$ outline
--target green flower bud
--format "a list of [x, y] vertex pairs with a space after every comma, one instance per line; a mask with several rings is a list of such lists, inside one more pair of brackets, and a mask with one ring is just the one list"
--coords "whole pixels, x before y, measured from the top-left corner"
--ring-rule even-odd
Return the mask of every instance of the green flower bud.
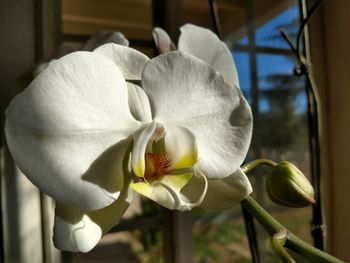
[[274, 203], [290, 207], [304, 207], [315, 203], [314, 194], [314, 190], [310, 183], [301, 171], [295, 166], [291, 162], [283, 161], [272, 168], [271, 172], [267, 175], [266, 182], [266, 186], [268, 194], [270, 198]]

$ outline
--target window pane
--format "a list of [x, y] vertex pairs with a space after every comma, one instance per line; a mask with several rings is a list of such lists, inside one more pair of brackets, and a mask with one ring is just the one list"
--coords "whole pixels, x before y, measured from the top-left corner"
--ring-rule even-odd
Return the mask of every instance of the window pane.
[[252, 103], [251, 92], [251, 87], [250, 68], [249, 53], [247, 52], [233, 52], [233, 55], [234, 59], [237, 69], [240, 84], [240, 88], [244, 94], [247, 99], [249, 103]]
[[[305, 90], [305, 78], [293, 76], [295, 60], [279, 30], [283, 26], [293, 39], [299, 24], [299, 9], [297, 1], [228, 1], [221, 0], [222, 5], [231, 5], [235, 23], [226, 17], [220, 20], [223, 30], [224, 40], [232, 51], [238, 71], [241, 89], [253, 109], [254, 117], [254, 130], [253, 139], [247, 159], [268, 158], [278, 162], [284, 160], [288, 160], [294, 163], [309, 177], [308, 127], [307, 122], [307, 100]], [[194, 232], [196, 236], [196, 260], [210, 262], [251, 262], [244, 226], [240, 212], [240, 206], [226, 211], [215, 212], [202, 212], [195, 226]], [[253, 173], [249, 175], [254, 190], [253, 196], [282, 223], [303, 239], [311, 243], [310, 228], [311, 208], [293, 209], [281, 207], [273, 204], [268, 198], [264, 189], [264, 177], [268, 172], [267, 168], [259, 168]], [[263, 229], [258, 226], [258, 240], [263, 262], [279, 262], [269, 247], [269, 238]]]
[[255, 33], [256, 45], [261, 46], [280, 48], [284, 48], [288, 49], [289, 47], [287, 43], [283, 38], [280, 33], [280, 29], [284, 28], [290, 35], [294, 39], [296, 36], [299, 24], [299, 9], [296, 4], [291, 6], [283, 9], [279, 12], [272, 10], [267, 14], [269, 18], [262, 23], [261, 24], [257, 24], [257, 28]]

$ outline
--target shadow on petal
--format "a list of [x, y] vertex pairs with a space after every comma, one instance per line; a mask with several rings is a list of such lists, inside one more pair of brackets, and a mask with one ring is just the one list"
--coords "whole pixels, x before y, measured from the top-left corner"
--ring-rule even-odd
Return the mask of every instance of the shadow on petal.
[[201, 199], [203, 194], [206, 194], [207, 190], [207, 180], [203, 179], [205, 177], [201, 176], [195, 175], [193, 176], [192, 176], [188, 183], [181, 189], [181, 194], [184, 199], [184, 201], [191, 203], [196, 203]]
[[106, 190], [108, 192], [112, 193], [119, 192], [123, 189], [124, 181], [124, 177], [123, 166], [126, 156], [127, 151], [130, 144], [130, 138], [122, 140], [116, 144], [110, 147], [105, 151], [94, 161], [86, 172], [82, 175], [82, 179], [95, 184]]
[[235, 108], [230, 115], [229, 120], [230, 124], [235, 127], [242, 127], [250, 125], [251, 127], [252, 121], [252, 117], [250, 108], [243, 96], [236, 95], [239, 96], [236, 107]]
[[74, 208], [70, 206], [64, 205], [59, 204], [61, 203], [56, 202], [55, 209], [55, 213], [56, 217], [58, 214], [60, 218], [72, 224], [75, 224], [81, 221], [84, 215], [84, 213], [82, 210]]
[[129, 189], [130, 178], [126, 178], [125, 181], [124, 187], [118, 199], [110, 205], [102, 209], [91, 211], [85, 211], [75, 208], [57, 203], [56, 202], [54, 232], [54, 243], [57, 248], [63, 250], [75, 252], [87, 252], [94, 248], [105, 233], [106, 233], [118, 222], [128, 207], [132, 199], [132, 193]]

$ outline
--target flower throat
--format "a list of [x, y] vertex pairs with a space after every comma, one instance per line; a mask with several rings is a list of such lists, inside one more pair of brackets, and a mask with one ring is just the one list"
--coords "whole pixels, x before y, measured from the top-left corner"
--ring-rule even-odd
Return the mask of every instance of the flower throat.
[[169, 168], [171, 165], [171, 160], [168, 154], [166, 153], [146, 153], [145, 156], [145, 170], [144, 179], [151, 182], [155, 180], [159, 180], [160, 179], [169, 172]]

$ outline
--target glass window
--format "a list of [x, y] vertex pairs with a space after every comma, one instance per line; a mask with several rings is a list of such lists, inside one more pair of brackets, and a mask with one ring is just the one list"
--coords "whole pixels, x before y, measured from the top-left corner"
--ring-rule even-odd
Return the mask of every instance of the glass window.
[[286, 41], [284, 40], [279, 32], [280, 29], [283, 28], [287, 31], [290, 36], [296, 37], [297, 32], [299, 24], [299, 8], [294, 2], [294, 5], [288, 6], [277, 11], [278, 12], [271, 11], [268, 18], [262, 23], [257, 25], [256, 31], [255, 33], [256, 45], [261, 46], [268, 47], [281, 48], [288, 49], [289, 47]]
[[[281, 36], [279, 30], [283, 27], [293, 38], [299, 25], [299, 7], [297, 1], [229, 1], [219, 1], [219, 13], [227, 16], [220, 4], [231, 6], [231, 16], [235, 16], [234, 20], [237, 24], [232, 24], [233, 19], [220, 18], [224, 41], [228, 44], [232, 51], [239, 75], [241, 89], [251, 106], [254, 116], [254, 132], [252, 142], [247, 159], [268, 158], [277, 161], [288, 160], [294, 163], [309, 177], [308, 129], [306, 112], [307, 102], [304, 79], [293, 75], [295, 60], [285, 41]], [[250, 252], [239, 206], [225, 211], [200, 212], [194, 231], [196, 244], [196, 262], [251, 262]], [[311, 208], [297, 209], [284, 208], [273, 204], [268, 198], [264, 189], [264, 176], [268, 170], [260, 167], [249, 176], [254, 190], [253, 197], [293, 232], [311, 243], [310, 230]], [[278, 262], [275, 255], [270, 251], [268, 237], [264, 230], [257, 225], [259, 247], [263, 262]]]
[[238, 52], [233, 52], [233, 54], [234, 60], [236, 65], [241, 89], [248, 101], [248, 102], [252, 103], [251, 88], [250, 67], [249, 54], [246, 52], [242, 52], [236, 51]]

